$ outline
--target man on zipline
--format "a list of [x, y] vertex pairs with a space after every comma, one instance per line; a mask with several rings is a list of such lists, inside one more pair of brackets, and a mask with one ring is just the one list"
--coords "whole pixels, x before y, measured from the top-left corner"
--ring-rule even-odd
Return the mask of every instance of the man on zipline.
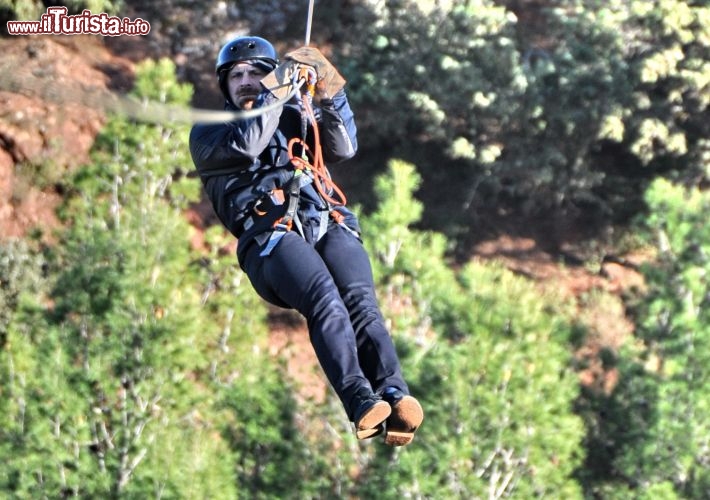
[[272, 43], [260, 37], [246, 36], [233, 39], [222, 47], [216, 61], [216, 74], [228, 111], [265, 110], [257, 116], [218, 124], [195, 124], [190, 135], [190, 152], [217, 216], [238, 240], [237, 258], [258, 294], [273, 305], [296, 309], [306, 318], [312, 345], [324, 372], [341, 401], [359, 440], [383, 434], [386, 444], [396, 446], [409, 444], [423, 419], [423, 410], [404, 381], [396, 351], [378, 306], [369, 258], [359, 237], [360, 229], [356, 216], [345, 207], [345, 196], [331, 180], [324, 162], [335, 163], [353, 157], [357, 149], [355, 121], [344, 90], [345, 80], [319, 50], [308, 46], [289, 52], [281, 65]]

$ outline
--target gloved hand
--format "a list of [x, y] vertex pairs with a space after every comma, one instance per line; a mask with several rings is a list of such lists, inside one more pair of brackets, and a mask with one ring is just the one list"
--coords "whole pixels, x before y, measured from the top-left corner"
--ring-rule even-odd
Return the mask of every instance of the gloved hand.
[[293, 60], [286, 60], [263, 78], [261, 81], [262, 86], [268, 90], [279, 99], [284, 99], [292, 89], [292, 77], [297, 65]]
[[324, 85], [316, 85], [316, 91], [322, 93], [321, 97], [331, 97], [345, 86], [346, 81], [328, 60], [316, 47], [304, 46], [286, 54], [284, 59], [293, 61], [313, 67], [316, 70], [318, 82], [324, 83]]

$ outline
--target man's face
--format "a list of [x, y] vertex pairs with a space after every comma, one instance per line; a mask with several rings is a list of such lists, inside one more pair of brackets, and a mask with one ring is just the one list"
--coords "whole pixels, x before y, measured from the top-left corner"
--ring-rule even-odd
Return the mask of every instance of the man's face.
[[248, 110], [252, 108], [255, 100], [258, 95], [262, 90], [260, 82], [266, 75], [265, 71], [248, 63], [242, 62], [236, 64], [229, 72], [227, 77], [228, 91], [233, 103], [240, 109]]

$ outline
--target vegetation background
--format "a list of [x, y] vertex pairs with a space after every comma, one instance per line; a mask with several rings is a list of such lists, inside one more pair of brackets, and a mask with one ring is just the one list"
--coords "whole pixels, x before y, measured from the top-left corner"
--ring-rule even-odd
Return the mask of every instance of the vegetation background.
[[[316, 1], [313, 39], [343, 72], [359, 127], [360, 152], [354, 160], [331, 169], [360, 212], [382, 303], [413, 391], [426, 409], [425, 423], [411, 446], [395, 449], [355, 439], [339, 404], [302, 348], [306, 334], [298, 316], [268, 307], [253, 293], [234, 256], [234, 244], [207, 209], [186, 148], [189, 124], [137, 121], [120, 113], [104, 113], [96, 89], [178, 106], [220, 107], [212, 66], [219, 45], [232, 36], [251, 32], [273, 40], [281, 51], [302, 44], [307, 2], [63, 1], [74, 13], [86, 9], [150, 21], [147, 37], [3, 37], [0, 122], [3, 232], [0, 243], [0, 490], [7, 498], [693, 498], [710, 498], [710, 374], [710, 238], [708, 181], [710, 177], [710, 8], [703, 0]], [[2, 0], [1, 19], [35, 20], [46, 10], [44, 2]], [[621, 268], [639, 274], [634, 286], [614, 287], [610, 273]], [[520, 258], [541, 252], [550, 257], [544, 272]], [[582, 275], [585, 286], [570, 284]]]

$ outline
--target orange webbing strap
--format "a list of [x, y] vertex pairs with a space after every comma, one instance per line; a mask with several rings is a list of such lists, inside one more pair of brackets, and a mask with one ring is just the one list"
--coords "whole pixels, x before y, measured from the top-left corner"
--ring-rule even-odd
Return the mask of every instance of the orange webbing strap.
[[[305, 177], [300, 169], [297, 169], [287, 185], [288, 203], [285, 214], [274, 222], [273, 228], [288, 231], [292, 229], [294, 219], [296, 218], [296, 214], [300, 197], [300, 191]], [[285, 198], [282, 189], [281, 191], [281, 196]]]
[[[312, 171], [314, 184], [319, 193], [327, 203], [337, 206], [345, 205], [347, 201], [343, 192], [332, 180], [323, 159], [318, 127], [313, 110], [308, 99], [303, 99], [303, 105], [308, 117], [311, 122], [314, 133], [314, 147], [315, 151], [312, 151], [302, 138], [294, 137], [288, 142], [288, 153], [290, 159], [297, 169], [309, 170]], [[297, 156], [294, 152], [294, 145], [300, 144], [303, 152], [302, 156]], [[309, 156], [312, 162], [307, 161]]]

